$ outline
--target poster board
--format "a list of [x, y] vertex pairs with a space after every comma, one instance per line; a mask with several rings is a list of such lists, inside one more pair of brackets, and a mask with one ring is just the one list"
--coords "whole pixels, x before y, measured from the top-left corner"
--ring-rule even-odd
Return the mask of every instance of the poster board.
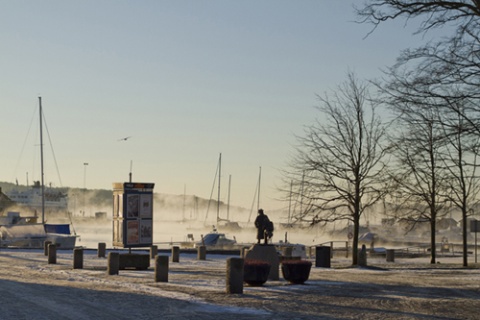
[[153, 193], [154, 183], [142, 183], [126, 182], [124, 183], [113, 183], [113, 246], [127, 248], [152, 246], [153, 241]]

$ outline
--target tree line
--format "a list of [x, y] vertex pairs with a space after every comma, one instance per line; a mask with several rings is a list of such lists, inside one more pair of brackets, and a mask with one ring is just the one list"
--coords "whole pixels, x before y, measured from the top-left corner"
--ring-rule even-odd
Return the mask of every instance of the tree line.
[[371, 23], [373, 32], [389, 19], [421, 20], [417, 33], [427, 33], [434, 29], [442, 28], [453, 31], [450, 35], [427, 43], [418, 48], [407, 48], [399, 54], [396, 64], [384, 71], [384, 78], [374, 81], [361, 80], [352, 72], [348, 72], [345, 82], [328, 94], [318, 95], [318, 118], [311, 124], [305, 126], [303, 134], [297, 136], [297, 146], [284, 174], [286, 196], [298, 195], [302, 210], [292, 218], [296, 221], [319, 225], [346, 219], [353, 224], [353, 245], [352, 264], [357, 265], [360, 218], [370, 208], [379, 203], [388, 203], [393, 210], [389, 213], [413, 226], [419, 223], [428, 223], [430, 227], [431, 264], [436, 263], [436, 222], [452, 208], [456, 208], [462, 213], [463, 265], [468, 266], [467, 234], [467, 218], [472, 215], [479, 201], [480, 181], [477, 171], [480, 152], [480, 1], [470, 0], [446, 1], [370, 0], [355, 9], [359, 23]]

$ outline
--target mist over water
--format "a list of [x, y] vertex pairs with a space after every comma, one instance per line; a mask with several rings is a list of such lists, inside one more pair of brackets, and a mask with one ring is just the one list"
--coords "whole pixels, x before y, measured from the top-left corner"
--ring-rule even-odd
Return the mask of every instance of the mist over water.
[[[171, 195], [154, 193], [153, 214], [153, 242], [160, 248], [168, 248], [181, 242], [189, 241], [200, 242], [202, 237], [216, 229], [220, 233], [225, 233], [226, 237], [246, 245], [256, 242], [256, 232], [254, 221], [257, 215], [257, 209], [229, 206], [224, 203], [205, 199], [192, 195]], [[112, 248], [113, 230], [112, 190], [94, 190], [68, 189], [68, 195], [70, 216], [65, 212], [47, 217], [47, 223], [71, 223], [71, 228], [79, 237], [76, 245], [88, 248], [97, 248], [100, 241]], [[310, 246], [336, 241], [335, 246], [344, 246], [352, 230], [346, 221], [340, 221], [324, 226], [302, 227], [286, 228], [285, 225], [288, 221], [288, 209], [275, 209], [263, 207], [265, 212], [274, 224], [275, 228], [272, 240], [275, 243], [281, 242], [298, 243]], [[365, 213], [361, 219], [359, 236], [371, 233], [375, 234], [375, 246], [393, 247], [409, 245], [415, 243], [428, 244], [430, 240], [429, 224], [418, 224], [414, 231], [397, 221], [394, 225], [382, 225], [382, 219], [387, 216], [384, 208], [374, 208], [371, 212]], [[447, 241], [451, 243], [462, 243], [460, 225], [445, 227], [438, 223], [437, 242]], [[8, 211], [18, 211], [23, 216], [39, 216], [39, 212], [16, 206], [9, 207]], [[238, 228], [225, 227], [226, 221], [238, 224]], [[453, 218], [460, 221], [454, 211]], [[470, 233], [468, 241], [473, 241]], [[371, 245], [367, 239], [366, 244]]]
[[[153, 224], [153, 242], [160, 248], [169, 248], [171, 244], [191, 240], [187, 237], [190, 234], [195, 242], [200, 241], [202, 237], [216, 229], [220, 233], [225, 233], [227, 238], [234, 239], [239, 243], [250, 244], [256, 242], [256, 229], [253, 223], [257, 215], [243, 210], [230, 210], [230, 221], [238, 223], [239, 228], [224, 227], [224, 222], [216, 223], [216, 208], [209, 211], [207, 216], [206, 210], [194, 219], [194, 215], [187, 214], [182, 210], [156, 208], [154, 209]], [[108, 248], [112, 246], [113, 232], [112, 216], [109, 210], [106, 219], [97, 219], [92, 216], [86, 217], [73, 217], [72, 222], [73, 229], [80, 237], [77, 245], [89, 248], [97, 248], [99, 242], [105, 242]], [[280, 220], [273, 215], [269, 215], [275, 226], [273, 242], [287, 241], [291, 243], [301, 243], [307, 245], [312, 245], [332, 240], [332, 236], [327, 234], [326, 229], [321, 227], [305, 228], [283, 228]], [[221, 213], [219, 218], [226, 219], [222, 216], [227, 213]]]

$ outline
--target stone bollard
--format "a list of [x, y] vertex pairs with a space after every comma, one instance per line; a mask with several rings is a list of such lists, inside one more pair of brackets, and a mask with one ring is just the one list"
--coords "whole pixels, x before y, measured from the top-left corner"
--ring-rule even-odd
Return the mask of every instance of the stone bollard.
[[45, 241], [44, 244], [44, 255], [47, 256], [48, 256], [48, 248], [49, 244], [53, 243], [50, 241]]
[[75, 248], [73, 251], [73, 269], [83, 269], [83, 249], [81, 248]]
[[155, 258], [155, 263], [154, 276], [155, 282], [168, 282], [168, 278], [169, 262], [168, 256], [161, 256], [157, 255]]
[[57, 259], [56, 252], [56, 245], [51, 243], [48, 246], [48, 264], [56, 264]]
[[172, 262], [179, 262], [179, 247], [177, 246], [173, 246], [172, 249], [172, 253], [171, 251], [172, 256], [171, 259], [172, 257]]
[[227, 258], [226, 282], [226, 293], [233, 294], [243, 294], [244, 267], [244, 259], [240, 258]]
[[108, 255], [107, 270], [107, 274], [110, 275], [117, 275], [119, 274], [120, 256], [118, 252], [110, 252]]
[[386, 261], [389, 262], [394, 262], [395, 250], [391, 249], [387, 249], [386, 252]]
[[202, 246], [204, 245], [197, 247], [197, 260], [206, 260], [206, 246]]
[[105, 258], [106, 256], [105, 257], [106, 251], [106, 244], [104, 243], [98, 243], [97, 257], [100, 258]]
[[366, 267], [367, 265], [367, 255], [366, 246], [364, 245], [362, 245], [362, 249], [359, 251], [358, 256], [358, 265], [361, 266]]
[[158, 246], [154, 245], [153, 244], [150, 248], [150, 259], [155, 259], [158, 253]]

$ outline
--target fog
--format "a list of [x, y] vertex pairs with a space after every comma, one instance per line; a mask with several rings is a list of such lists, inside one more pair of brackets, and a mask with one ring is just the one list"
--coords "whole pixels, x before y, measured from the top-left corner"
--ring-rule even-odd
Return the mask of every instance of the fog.
[[[155, 211], [153, 222], [153, 242], [160, 248], [169, 248], [171, 243], [175, 243], [187, 241], [191, 241], [188, 235], [192, 236], [194, 241], [201, 241], [202, 236], [216, 229], [220, 233], [225, 233], [227, 238], [234, 239], [239, 243], [243, 243], [247, 244], [256, 242], [256, 230], [252, 222], [248, 222], [238, 221], [238, 228], [222, 227], [223, 223], [216, 224], [214, 220], [196, 220], [198, 219], [163, 220], [157, 217], [162, 215]], [[99, 242], [105, 242], [108, 247], [112, 246], [113, 232], [112, 218], [109, 216], [105, 219], [88, 218], [78, 217], [73, 217], [72, 222], [72, 228], [79, 237], [78, 245], [89, 248], [96, 248]], [[332, 240], [332, 237], [321, 230], [321, 228], [310, 228], [306, 229], [294, 228], [284, 229], [277, 223], [272, 240], [274, 242], [287, 241], [291, 243], [301, 243], [307, 245], [312, 245]], [[181, 217], [182, 212], [170, 212], [172, 215]]]
[[[239, 243], [248, 244], [256, 242], [256, 230], [253, 224], [257, 214], [257, 209], [232, 206], [220, 201], [204, 199], [193, 195], [172, 195], [155, 193], [153, 209], [153, 242], [161, 248], [167, 248], [174, 244], [186, 241], [201, 241], [202, 236], [214, 230], [225, 234], [227, 238], [234, 239]], [[104, 242], [111, 248], [113, 236], [113, 221], [112, 190], [98, 190], [68, 189], [68, 212], [46, 212], [46, 223], [70, 223], [72, 231], [79, 236], [77, 245], [89, 248], [96, 248], [99, 242]], [[386, 209], [380, 206], [364, 213], [360, 222], [359, 236], [362, 244], [389, 247], [430, 244], [429, 223], [417, 224], [414, 229], [398, 222], [386, 225], [382, 219], [388, 221]], [[275, 229], [272, 242], [282, 242], [299, 243], [309, 246], [322, 244], [332, 241], [337, 241], [339, 245], [344, 246], [352, 232], [352, 226], [345, 221], [339, 221], [325, 226], [321, 225], [287, 228], [288, 208], [276, 209], [263, 207], [264, 211], [274, 223]], [[437, 242], [461, 243], [461, 224], [450, 225], [448, 220], [437, 223]], [[20, 212], [22, 216], [42, 215], [39, 211], [22, 207], [12, 206], [7, 210]], [[475, 234], [468, 234], [468, 243], [473, 243]], [[453, 219], [460, 221], [457, 213], [453, 211]]]

